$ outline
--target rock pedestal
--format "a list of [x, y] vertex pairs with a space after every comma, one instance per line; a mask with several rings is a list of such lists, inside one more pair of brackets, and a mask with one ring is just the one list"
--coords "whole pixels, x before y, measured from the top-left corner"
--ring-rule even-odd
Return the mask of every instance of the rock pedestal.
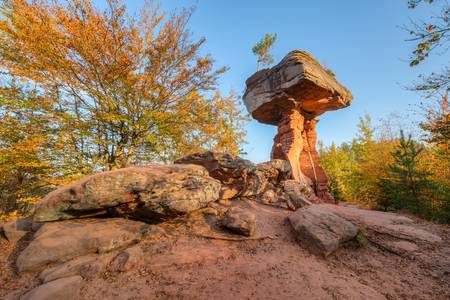
[[247, 87], [243, 99], [248, 110], [257, 121], [278, 126], [278, 132], [275, 137], [271, 155], [272, 159], [283, 159], [289, 161], [291, 165], [293, 178], [312, 187], [319, 198], [325, 202], [335, 202], [328, 190], [328, 179], [323, 169], [319, 164], [318, 154], [316, 150], [317, 133], [316, 132], [317, 116], [327, 111], [340, 109], [350, 105], [352, 98], [351, 93], [335, 79], [334, 73], [320, 65], [311, 55], [304, 51], [292, 51], [277, 65], [270, 69], [261, 70], [250, 77], [246, 82]]

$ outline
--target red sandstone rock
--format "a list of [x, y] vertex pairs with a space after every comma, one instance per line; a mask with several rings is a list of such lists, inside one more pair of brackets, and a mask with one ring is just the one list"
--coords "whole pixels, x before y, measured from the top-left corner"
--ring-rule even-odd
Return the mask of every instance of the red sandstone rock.
[[222, 184], [220, 194], [220, 198], [225, 199], [229, 199], [238, 195], [245, 187], [245, 178], [248, 169], [254, 165], [249, 161], [233, 155], [226, 153], [207, 151], [204, 152], [194, 153], [175, 160], [175, 164], [194, 164], [203, 166], [208, 172], [211, 177], [219, 180]]
[[261, 163], [256, 165], [245, 159], [225, 153], [206, 151], [207, 152], [196, 153], [185, 156], [175, 161], [176, 164], [195, 164], [203, 166], [208, 172], [211, 177], [219, 180], [222, 184], [220, 196], [221, 199], [228, 199], [240, 197], [240, 196], [249, 197], [261, 195], [266, 191], [279, 185], [281, 181], [292, 178], [292, 173], [291, 168], [286, 159], [279, 160], [275, 159], [268, 162]]
[[44, 269], [46, 265], [60, 262], [64, 262], [80, 256], [98, 253], [106, 253], [135, 244], [147, 235], [151, 233], [151, 228], [149, 224], [118, 218], [109, 219], [105, 218], [103, 219], [93, 219], [71, 220], [60, 222], [49, 222], [44, 224], [35, 234], [32, 241], [20, 254], [17, 259], [16, 264], [19, 272], [32, 271]]
[[31, 223], [32, 223], [31, 219], [27, 218], [21, 218], [19, 219], [7, 222], [3, 225], [1, 226], [0, 224], [0, 230], [3, 226], [3, 233], [7, 240], [11, 243], [15, 243], [24, 237], [27, 233], [31, 231]]
[[41, 222], [97, 216], [121, 216], [141, 220], [146, 222], [155, 223], [205, 207], [219, 198], [220, 182], [210, 177], [203, 167], [196, 165], [155, 165], [137, 166], [104, 172], [89, 176], [81, 180], [60, 188], [48, 194], [37, 206], [34, 216], [34, 222]]
[[72, 276], [59, 279], [49, 282], [37, 287], [19, 298], [22, 300], [74, 300], [80, 299], [79, 295], [83, 282], [82, 278], [79, 276]]
[[237, 207], [231, 207], [226, 213], [223, 220], [223, 225], [236, 233], [247, 236], [253, 236], [255, 232], [256, 228], [256, 218], [255, 214], [241, 208]]
[[277, 65], [270, 69], [261, 70], [250, 77], [246, 82], [247, 87], [243, 99], [248, 110], [257, 121], [278, 126], [278, 132], [274, 139], [274, 145], [272, 149], [272, 159], [284, 159], [290, 162], [294, 179], [301, 182], [306, 183], [313, 187], [317, 196], [324, 202], [335, 202], [328, 190], [328, 180], [324, 171], [318, 162], [318, 154], [315, 147], [317, 139], [316, 126], [318, 121], [315, 117], [327, 111], [339, 109], [350, 105], [352, 98], [351, 93], [337, 81], [333, 73], [319, 64], [311, 55], [304, 51], [292, 51]]
[[300, 209], [288, 217], [289, 220], [295, 232], [297, 240], [299, 241], [301, 245], [307, 247], [312, 253], [319, 254], [326, 256], [337, 250], [340, 245], [356, 237], [359, 229], [352, 223], [328, 210], [324, 207], [319, 205], [311, 205]]

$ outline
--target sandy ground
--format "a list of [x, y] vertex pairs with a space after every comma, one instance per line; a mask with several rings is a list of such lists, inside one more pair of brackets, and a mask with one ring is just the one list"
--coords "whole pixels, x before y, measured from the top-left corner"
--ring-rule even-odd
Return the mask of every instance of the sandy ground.
[[[155, 227], [155, 235], [139, 244], [144, 253], [139, 263], [128, 272], [105, 272], [86, 280], [81, 292], [82, 299], [450, 299], [450, 226], [429, 223], [415, 218], [414, 225], [440, 236], [443, 241], [437, 245], [425, 242], [417, 244], [419, 248], [412, 251], [394, 252], [388, 251], [376, 243], [369, 242], [364, 248], [354, 242], [348, 244], [326, 259], [311, 254], [297, 243], [286, 218], [292, 212], [250, 202], [237, 202], [233, 204], [248, 208], [257, 215], [257, 236], [273, 238], [244, 241], [229, 241], [200, 237], [206, 235], [237, 237], [218, 227], [213, 216], [205, 218], [198, 215], [192, 216], [188, 222], [181, 220]], [[19, 250], [0, 239], [0, 299], [20, 294], [39, 284], [36, 274], [16, 275], [13, 261]], [[28, 241], [24, 240], [18, 247], [25, 247]], [[377, 236], [378, 240], [386, 239], [386, 236]]]

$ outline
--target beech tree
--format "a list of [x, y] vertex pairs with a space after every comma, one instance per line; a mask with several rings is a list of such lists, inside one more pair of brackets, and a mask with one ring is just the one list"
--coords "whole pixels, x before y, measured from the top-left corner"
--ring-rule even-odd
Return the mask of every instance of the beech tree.
[[[160, 12], [157, 6], [149, 4], [140, 11], [139, 17], [135, 18], [127, 14], [125, 6], [118, 0], [107, 0], [108, 8], [104, 11], [98, 11], [89, 0], [46, 1], [4, 0], [1, 7], [0, 38], [0, 64], [6, 75], [34, 85], [41, 95], [52, 101], [49, 113], [58, 118], [58, 126], [67, 146], [72, 152], [72, 158], [94, 170], [112, 169], [146, 161], [171, 161], [178, 155], [200, 148], [223, 146], [230, 152], [237, 154], [239, 143], [243, 142], [242, 119], [233, 97], [223, 97], [218, 94], [214, 95], [218, 78], [227, 68], [214, 69], [212, 57], [200, 55], [199, 51], [206, 39], [193, 41], [187, 25], [191, 12], [186, 10], [178, 15], [166, 15]], [[222, 136], [212, 135], [211, 131], [220, 132]], [[209, 140], [205, 144], [205, 134]]]
[[[434, 147], [435, 158], [430, 161], [440, 161], [433, 170], [439, 170], [443, 165], [445, 170], [449, 169], [450, 155], [450, 114], [448, 104], [448, 94], [450, 87], [450, 71], [448, 64], [444, 64], [441, 70], [427, 75], [421, 75], [419, 82], [414, 85], [412, 89], [420, 92], [433, 101], [419, 105], [424, 114], [426, 119], [419, 125], [426, 133], [425, 141]], [[417, 8], [420, 4], [429, 4], [441, 11], [424, 21], [414, 21], [409, 31], [411, 37], [410, 41], [415, 42], [415, 47], [410, 57], [410, 65], [415, 66], [424, 61], [433, 53], [443, 54], [447, 53], [450, 40], [450, 6], [448, 1], [436, 0], [408, 0], [409, 8], [413, 9]], [[442, 178], [448, 182], [450, 177], [447, 170]]]
[[126, 7], [117, 0], [108, 0], [106, 10], [100, 11], [88, 0], [55, 1], [51, 0], [2, 0], [0, 10], [0, 143], [0, 216], [17, 211], [26, 213], [32, 203], [57, 186], [93, 172], [152, 162], [170, 162], [182, 155], [208, 149], [238, 154], [245, 135], [242, 124], [246, 119], [237, 105], [238, 97], [232, 93], [223, 97], [217, 90], [217, 81], [226, 68], [215, 69], [211, 56], [199, 54], [205, 39], [194, 40], [188, 28], [188, 21], [192, 11], [185, 10], [178, 14], [168, 15], [160, 12], [158, 6], [148, 3], [135, 18], [127, 14]]
[[26, 212], [31, 208], [32, 204], [38, 201], [41, 196], [51, 190], [50, 186], [60, 183], [61, 178], [56, 173], [64, 174], [65, 179], [70, 177], [69, 172], [62, 166], [58, 164], [55, 158], [62, 155], [54, 155], [64, 148], [62, 143], [56, 143], [58, 134], [55, 130], [55, 121], [46, 111], [51, 104], [49, 100], [41, 97], [34, 91], [18, 87], [14, 81], [7, 86], [0, 88], [0, 207], [0, 218], [5, 217], [10, 213], [16, 213]]
[[[435, 8], [439, 9], [440, 13], [432, 16], [427, 20], [423, 20], [413, 21], [411, 25], [407, 29], [411, 37], [408, 41], [413, 42], [415, 46], [409, 58], [410, 66], [415, 66], [426, 60], [432, 53], [441, 50], [441, 54], [447, 52], [450, 39], [450, 7], [449, 2], [437, 0], [411, 0], [407, 2], [410, 9], [415, 9], [421, 4], [433, 4]], [[420, 82], [415, 85], [414, 89], [420, 91], [426, 92], [429, 96], [437, 92], [446, 93], [450, 87], [450, 70], [448, 65], [444, 65], [442, 69], [427, 75], [420, 75]]]

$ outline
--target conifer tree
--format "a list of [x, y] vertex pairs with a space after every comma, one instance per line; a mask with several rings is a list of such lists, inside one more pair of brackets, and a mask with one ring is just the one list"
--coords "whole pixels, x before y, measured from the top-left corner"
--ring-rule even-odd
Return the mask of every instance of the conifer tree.
[[277, 38], [277, 34], [269, 34], [267, 33], [252, 49], [253, 53], [258, 56], [257, 65], [257, 71], [260, 68], [258, 67], [272, 64], [274, 61], [273, 57], [270, 53], [269, 51], [275, 42]]
[[423, 196], [429, 186], [429, 182], [427, 177], [431, 174], [419, 169], [418, 166], [420, 156], [424, 148], [420, 146], [409, 136], [406, 139], [403, 130], [400, 133], [399, 143], [392, 154], [394, 161], [389, 168], [390, 179], [382, 179], [382, 184], [386, 191], [388, 197], [396, 208], [404, 208], [410, 210], [415, 213], [420, 215], [423, 208]]

